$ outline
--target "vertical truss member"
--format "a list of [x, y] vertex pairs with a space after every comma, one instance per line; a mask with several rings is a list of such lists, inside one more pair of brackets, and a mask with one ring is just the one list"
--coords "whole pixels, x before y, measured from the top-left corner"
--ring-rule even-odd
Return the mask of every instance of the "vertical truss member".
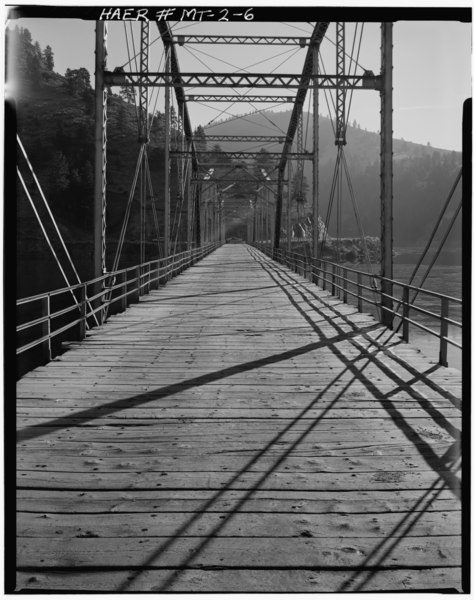
[[[149, 107], [148, 98], [148, 87], [139, 84], [138, 131], [138, 142], [144, 146], [144, 161], [142, 158], [140, 169], [140, 264], [144, 263], [146, 259], [146, 210], [147, 188], [147, 178], [146, 174], [147, 162], [147, 147], [149, 142], [148, 119], [148, 111]], [[149, 44], [149, 22], [141, 22], [140, 50], [140, 72], [145, 74], [148, 70]]]
[[[393, 23], [382, 23], [381, 30], [382, 44], [382, 62], [381, 66], [382, 74], [382, 88], [380, 92], [381, 100], [381, 151], [380, 155], [381, 183], [381, 274], [382, 278], [393, 279], [393, 142], [392, 121], [393, 105], [392, 98], [393, 92], [392, 73], [393, 69], [392, 50], [393, 43], [392, 41]], [[382, 279], [381, 289], [382, 295], [382, 323], [391, 329], [393, 323], [393, 301], [391, 297], [393, 293], [393, 286], [391, 282]]]
[[308, 50], [298, 88], [285, 142], [278, 168], [278, 178], [275, 217], [274, 244], [275, 249], [279, 249], [280, 243], [281, 215], [282, 210], [283, 190], [283, 181], [285, 169], [287, 165], [288, 155], [292, 145], [298, 121], [302, 111], [308, 88], [310, 86], [313, 73], [314, 48], [318, 48], [329, 26], [329, 22], [319, 22], [315, 26], [310, 39]]
[[[107, 138], [106, 133], [107, 111], [107, 91], [104, 85], [104, 72], [106, 68], [106, 58], [107, 24], [103, 21], [97, 21], [96, 26], [95, 87], [95, 134], [94, 187], [94, 212], [93, 216], [94, 224], [93, 262], [94, 278], [101, 277], [106, 271], [106, 168], [107, 160], [106, 156]], [[94, 297], [102, 292], [100, 283], [93, 293]], [[101, 310], [97, 315], [98, 321], [102, 322]]]

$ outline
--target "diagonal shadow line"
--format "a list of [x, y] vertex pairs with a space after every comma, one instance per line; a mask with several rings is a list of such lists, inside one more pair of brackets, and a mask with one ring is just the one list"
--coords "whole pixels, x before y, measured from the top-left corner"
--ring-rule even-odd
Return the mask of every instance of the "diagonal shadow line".
[[[458, 428], [451, 424], [449, 420], [444, 416], [440, 410], [433, 406], [430, 402], [415, 390], [411, 387], [410, 393], [414, 400], [428, 413], [434, 421], [455, 439], [460, 437], [461, 432]], [[374, 364], [397, 384], [397, 387], [384, 395], [384, 398], [388, 400], [392, 396], [400, 391], [406, 391], [407, 386], [412, 386], [419, 381], [424, 383], [426, 373], [420, 374], [407, 381], [405, 381], [398, 376], [388, 367], [380, 361], [375, 353], [370, 353], [373, 358]], [[367, 351], [365, 348], [358, 345], [356, 341], [351, 341], [360, 351], [362, 355], [366, 355]], [[396, 408], [394, 404], [391, 402], [392, 407]]]
[[[349, 334], [345, 333], [341, 336], [343, 339], [347, 339], [348, 335]], [[330, 342], [331, 341], [337, 343], [337, 337], [340, 337], [338, 336], [335, 338], [331, 338]], [[361, 330], [356, 331], [358, 332], [354, 332], [354, 335], [359, 335], [361, 332]], [[345, 357], [343, 357], [343, 362], [346, 362], [347, 364], [347, 358]], [[336, 398], [331, 405], [331, 406], [336, 402]], [[283, 458], [280, 458], [278, 464], [280, 463]], [[332, 345], [329, 343], [325, 344], [322, 345]], [[301, 417], [299, 417], [293, 422], [295, 422]], [[351, 384], [347, 384], [346, 388], [347, 390], [347, 387]], [[326, 410], [329, 410], [330, 406], [329, 408], [328, 406]], [[296, 442], [295, 445], [296, 446], [299, 442]], [[250, 490], [249, 495], [253, 492], [251, 491]], [[341, 394], [342, 395], [343, 392], [340, 393], [339, 398]], [[314, 427], [316, 423], [311, 426]], [[218, 494], [223, 493], [223, 491]], [[377, 324], [376, 327], [379, 327]], [[200, 378], [195, 378], [198, 379], [202, 379]], [[266, 478], [268, 475], [265, 476], [265, 477]], [[303, 434], [306, 435], [306, 434], [307, 433]], [[349, 335], [351, 335], [350, 333]], [[286, 352], [285, 354], [287, 354]], [[332, 383], [331, 385], [333, 385]], [[320, 416], [319, 418], [321, 418]], [[369, 364], [369, 361], [368, 362]], [[337, 381], [337, 378], [336, 379]], [[313, 403], [314, 405], [314, 402]]]
[[[198, 298], [210, 296], [223, 295], [232, 294], [247, 291], [254, 291], [273, 288], [277, 287], [275, 284], [270, 286], [261, 286], [249, 288], [240, 288], [214, 292], [209, 292], [197, 294], [190, 294], [175, 296], [171, 296], [165, 297], [161, 299], [157, 298], [146, 297], [146, 302], [147, 304], [151, 303], [152, 304], [174, 300], [180, 300], [188, 298]], [[162, 285], [158, 290], [151, 290], [154, 291], [162, 291], [163, 287]]]
[[[452, 400], [453, 396], [447, 391], [433, 383], [426, 375], [439, 368], [436, 364], [425, 372], [421, 373], [385, 348], [385, 342], [383, 346], [365, 334], [362, 335], [373, 345], [378, 346], [379, 350], [390, 355], [393, 360], [415, 377], [409, 382], [412, 386], [417, 380], [438, 392], [453, 403], [458, 408], [460, 408], [458, 399], [455, 403]], [[423, 395], [412, 388], [410, 391], [411, 396], [415, 399], [422, 408], [428, 412], [435, 422], [447, 431], [454, 436], [460, 436], [460, 431], [451, 424], [438, 409], [431, 404]], [[379, 357], [374, 356], [374, 364], [390, 378], [399, 385], [399, 389], [406, 388], [407, 383], [391, 369], [381, 361]], [[357, 343], [355, 339], [350, 342], [357, 347], [359, 351], [365, 354], [370, 351]], [[302, 297], [305, 301], [309, 303], [307, 296], [299, 290], [296, 290]], [[343, 319], [354, 329], [356, 326], [347, 319]], [[334, 328], [342, 333], [341, 328], [334, 324]], [[321, 314], [320, 310], [313, 306], [313, 310]], [[386, 331], [385, 327], [380, 335]], [[290, 297], [286, 290], [283, 291]], [[316, 298], [313, 292], [309, 292]]]
[[[228, 514], [225, 520], [220, 523], [210, 532], [199, 546], [192, 550], [190, 554], [166, 580], [160, 587], [160, 591], [165, 591], [179, 576], [180, 572], [188, 566], [202, 551], [232, 517], [235, 512], [243, 505], [255, 490], [259, 488], [268, 477], [277, 467], [298, 445], [314, 428], [327, 411], [331, 409], [335, 403], [351, 385], [351, 380], [326, 409], [295, 441], [292, 445], [277, 461], [253, 486], [238, 503], [234, 505], [232, 513]], [[265, 452], [274, 444], [280, 436], [279, 435], [273, 440], [237, 474], [227, 483], [224, 489], [206, 503], [202, 510], [207, 510], [234, 481], [242, 474]], [[186, 530], [198, 517], [195, 515], [177, 531], [174, 538], [163, 545], [143, 564], [142, 569], [155, 560], [172, 546], [176, 538], [183, 534]], [[321, 397], [347, 370], [353, 371], [354, 379], [360, 379], [361, 368], [355, 371], [346, 357], [342, 355], [342, 360], [347, 366], [317, 397]], [[285, 429], [287, 430], [302, 417], [303, 412]], [[121, 592], [129, 586], [129, 581], [122, 585]], [[440, 463], [441, 468], [446, 469], [445, 465], [434, 455]], [[365, 367], [370, 364], [370, 357], [365, 356], [367, 361]], [[134, 581], [139, 577], [140, 573], [134, 575]], [[420, 439], [422, 444], [426, 445], [424, 441]], [[313, 329], [317, 330], [312, 322]], [[344, 334], [348, 337], [352, 334]], [[341, 356], [341, 352], [337, 352]]]
[[[172, 384], [135, 396], [114, 401], [101, 407], [102, 415], [107, 415], [125, 408], [128, 408], [145, 404], [158, 398], [162, 398], [197, 387], [218, 381], [234, 375], [246, 372], [293, 358], [332, 344], [347, 338], [347, 333], [328, 340], [314, 342], [297, 348], [256, 360], [251, 361], [192, 378], [187, 380]], [[64, 423], [64, 418], [59, 417], [42, 424], [29, 426], [18, 431], [17, 441], [21, 442], [36, 438], [67, 427]], [[77, 419], [76, 426], [97, 418], [97, 408], [93, 407], [68, 416]], [[358, 336], [361, 332], [354, 332]], [[375, 327], [371, 325], [368, 329]]]
[[[404, 537], [421, 517], [433, 500], [430, 500], [427, 504], [423, 511], [418, 514], [405, 528], [401, 536], [394, 540], [379, 559], [375, 566], [379, 567], [382, 562], [390, 555]], [[460, 483], [454, 475], [454, 473], [439, 473], [441, 475], [433, 485], [432, 488], [441, 482], [441, 488], [436, 497], [440, 492], [448, 484], [452, 492], [460, 498]], [[444, 455], [441, 460], [430, 449], [431, 455], [428, 459], [424, 455], [423, 457], [432, 467], [440, 463], [456, 460], [453, 456], [456, 449], [456, 442]], [[403, 525], [410, 515], [407, 515], [394, 529], [373, 551], [363, 564], [358, 567], [360, 569], [367, 568], [368, 562], [378, 551], [384, 547], [393, 536]], [[406, 436], [412, 441], [425, 443], [409, 425], [396, 408], [392, 402], [389, 402], [391, 407], [405, 423], [406, 429], [401, 427], [399, 423], [396, 424]], [[353, 591], [361, 591], [368, 582], [376, 573], [371, 566], [371, 571]], [[361, 352], [367, 356], [368, 352], [365, 348], [360, 346], [355, 339], [350, 339], [351, 343], [355, 345]], [[347, 591], [348, 586], [353, 583], [354, 576], [349, 581], [344, 584], [337, 591]], [[397, 379], [402, 381], [393, 371], [385, 369], [386, 374], [393, 379]], [[297, 309], [303, 314], [302, 309], [300, 310], [297, 304], [286, 290], [283, 290], [287, 295]], [[426, 496], [428, 492], [417, 502], [417, 507]], [[374, 363], [380, 363], [380, 360], [374, 357]], [[272, 278], [276, 280], [269, 271], [269, 269], [265, 269]], [[297, 290], [303, 298], [307, 301], [306, 297], [298, 290]], [[390, 394], [383, 396], [387, 399]], [[341, 330], [335, 324], [335, 328]], [[415, 374], [418, 375], [415, 369]]]
[[[314, 429], [317, 425], [338, 401], [351, 384], [350, 380], [340, 392], [323, 411], [320, 416], [313, 420], [280, 456], [272, 466], [266, 470], [258, 480], [234, 505], [231, 511], [207, 534], [205, 539], [201, 542], [161, 585], [159, 591], [164, 592], [179, 576], [180, 572], [188, 566], [204, 549], [210, 542], [233, 517], [236, 512], [243, 506], [251, 496], [280, 465]], [[322, 390], [318, 394], [304, 410], [296, 417], [241, 468], [213, 497], [206, 501], [194, 515], [176, 531], [173, 537], [168, 540], [153, 553], [142, 566], [142, 570], [144, 569], [172, 547], [176, 540], [184, 534], [186, 530], [202, 517], [215, 502], [244, 474], [277, 443], [295, 425], [301, 420], [304, 416], [335, 383], [344, 376], [347, 369], [344, 369]], [[141, 571], [134, 575], [132, 580], [128, 580], [121, 586], [120, 591], [124, 591], [140, 576]]]
[[[384, 399], [388, 401], [392, 410], [398, 415], [399, 420], [392, 420], [398, 428], [411, 442], [415, 442], [423, 451], [422, 456], [429, 466], [443, 477], [453, 493], [460, 497], [460, 482], [455, 476], [446, 471], [446, 466], [444, 462], [423, 439], [410, 425], [405, 418], [396, 407], [389, 399], [391, 392], [386, 394], [381, 393], [380, 399]], [[333, 351], [352, 373], [357, 380], [361, 383], [369, 390], [377, 386], [362, 373], [362, 369], [355, 367], [334, 343]], [[324, 337], [320, 329], [311, 318], [298, 304], [287, 290], [281, 290], [286, 294], [292, 304], [313, 328], [320, 337]], [[369, 354], [365, 348], [357, 346], [355, 338], [357, 335], [354, 331], [352, 335], [342, 333], [339, 337], [347, 337], [359, 350], [365, 357]], [[260, 262], [262, 267], [274, 281], [279, 283], [271, 271], [271, 268]], [[375, 357], [371, 358], [369, 355], [369, 359], [380, 368], [380, 361]], [[390, 370], [387, 375], [395, 382], [393, 373]], [[402, 379], [397, 377], [399, 386], [405, 384]], [[335, 326], [336, 329], [341, 329]]]
[[[334, 308], [334, 304], [327, 301], [312, 290], [308, 288], [308, 283], [306, 280], [302, 281], [295, 279], [292, 272], [287, 272], [277, 263], [273, 264], [274, 260], [271, 265], [281, 278], [283, 273], [289, 280], [285, 280], [285, 287], [289, 287], [293, 289], [292, 285], [289, 281], [303, 286], [305, 291], [315, 299], [323, 304], [330, 310], [343, 320], [349, 325], [354, 328], [354, 324], [344, 314], [337, 312]], [[460, 402], [458, 398], [428, 378], [424, 383], [453, 403], [457, 408], [461, 408]], [[386, 353], [390, 353], [390, 357], [396, 362], [413, 374], [418, 374], [418, 372], [392, 352], [387, 347], [387, 339], [380, 349]], [[309, 305], [310, 302], [307, 295], [299, 290], [296, 290]], [[432, 371], [441, 369], [440, 365], [433, 365]], [[260, 256], [255, 255], [254, 258], [262, 264], [263, 264]], [[396, 332], [392, 332], [391, 337], [396, 338], [397, 336]], [[389, 330], [385, 328], [381, 335]], [[311, 305], [314, 310], [321, 311]], [[375, 343], [370, 337], [368, 341]], [[343, 302], [338, 300], [339, 304]]]
[[[364, 586], [377, 574], [377, 570], [381, 568], [383, 562], [395, 549], [426, 512], [429, 507], [439, 496], [447, 485], [439, 477], [422, 496], [417, 501], [409, 513], [399, 521], [389, 534], [376, 546], [360, 565], [357, 566], [358, 571], [353, 575], [337, 589], [337, 592], [346, 592], [350, 591], [356, 592], [363, 591]], [[377, 559], [378, 552], [383, 552]], [[374, 560], [375, 564], [369, 564]], [[422, 506], [421, 510], [416, 510]], [[362, 579], [358, 583], [357, 579]], [[349, 588], [356, 586], [351, 590]]]
[[[193, 308], [189, 310], [184, 311], [180, 313], [175, 312], [170, 316], [174, 319], [185, 316], [190, 315], [194, 315], [199, 312], [204, 312], [209, 310], [209, 306], [205, 306], [201, 308]], [[219, 303], [219, 307], [230, 306], [234, 306], [242, 301], [242, 299], [236, 299], [231, 301]], [[257, 294], [254, 296], [246, 296], [245, 298], [246, 302], [253, 298], [262, 298], [262, 294]], [[153, 301], [148, 302], [146, 301], [141, 303], [144, 308]], [[168, 318], [165, 314], [162, 318], [163, 322]], [[268, 286], [271, 287], [278, 287], [276, 286]], [[154, 321], [154, 318], [149, 320]]]

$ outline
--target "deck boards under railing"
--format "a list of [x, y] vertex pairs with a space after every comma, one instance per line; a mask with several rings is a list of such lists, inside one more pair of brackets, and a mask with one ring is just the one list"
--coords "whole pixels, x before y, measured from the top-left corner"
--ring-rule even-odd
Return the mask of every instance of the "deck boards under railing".
[[71, 342], [69, 351], [20, 379], [17, 394], [18, 446], [18, 591], [262, 591], [281, 592], [461, 590], [460, 436], [461, 420], [461, 380], [459, 372], [431, 363], [396, 334], [252, 248], [242, 245], [225, 245], [158, 290], [154, 290], [126, 312], [111, 316], [107, 325], [87, 332], [84, 342]]

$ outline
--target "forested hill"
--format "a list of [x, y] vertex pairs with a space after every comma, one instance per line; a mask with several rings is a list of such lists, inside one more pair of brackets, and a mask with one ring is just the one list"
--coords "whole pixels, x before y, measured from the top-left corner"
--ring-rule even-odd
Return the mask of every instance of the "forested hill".
[[[394, 227], [395, 245], [402, 247], [421, 247], [426, 242], [463, 161], [460, 152], [449, 151], [394, 138]], [[347, 131], [347, 144], [344, 149], [366, 235], [379, 235], [379, 166], [380, 134], [363, 129], [353, 120]], [[249, 114], [243, 119], [229, 119], [215, 124], [205, 129], [207, 135], [286, 135], [291, 111]], [[331, 121], [320, 115], [319, 165], [322, 214], [324, 219], [330, 193], [336, 155], [336, 149]], [[355, 224], [353, 208], [348, 199], [343, 198], [342, 231], [345, 236], [358, 236], [358, 231]], [[305, 150], [312, 152], [312, 117], [304, 114]], [[306, 197], [310, 199], [311, 173], [311, 162], [305, 161], [304, 171], [308, 188]], [[449, 240], [451, 246], [460, 246], [460, 224], [454, 228]], [[243, 143], [222, 144], [223, 149], [245, 150], [250, 146]], [[280, 149], [281, 145], [266, 146], [268, 151]], [[452, 211], [446, 215], [447, 221], [454, 210], [455, 202]], [[311, 207], [305, 206], [303, 212], [308, 211]]]
[[[48, 46], [44, 49], [32, 41], [30, 32], [26, 29], [7, 29], [7, 60], [13, 53], [12, 72], [7, 72], [7, 80], [10, 84], [10, 99], [14, 105], [17, 119], [17, 130], [62, 234], [73, 256], [82, 267], [83, 275], [91, 277], [93, 226], [94, 100], [90, 74], [85, 68], [67, 69], [64, 77], [54, 71], [54, 51]], [[130, 91], [115, 88], [108, 93], [107, 162], [107, 236], [109, 241], [118, 238], [140, 147], [137, 136], [136, 112], [133, 95]], [[17, 245], [18, 259], [48, 257], [50, 253], [25, 194], [19, 184], [17, 195]], [[154, 117], [148, 153], [155, 193], [158, 198], [162, 198], [163, 164], [163, 118], [159, 113]], [[139, 203], [134, 201], [127, 233], [128, 242], [139, 242]], [[20, 158], [20, 165], [24, 177], [28, 176], [26, 165]], [[147, 225], [152, 228], [153, 219], [150, 213]], [[31, 190], [35, 189], [33, 182], [29, 181]], [[113, 252], [113, 243], [108, 248]]]

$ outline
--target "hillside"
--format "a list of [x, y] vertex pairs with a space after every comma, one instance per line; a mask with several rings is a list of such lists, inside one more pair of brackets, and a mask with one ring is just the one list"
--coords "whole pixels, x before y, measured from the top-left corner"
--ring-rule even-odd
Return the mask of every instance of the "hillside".
[[[93, 276], [92, 255], [93, 224], [92, 220], [93, 198], [94, 128], [94, 98], [89, 72], [85, 69], [68, 70], [64, 77], [54, 71], [54, 55], [49, 48], [50, 64], [45, 62], [45, 51], [32, 41], [28, 30], [7, 30], [7, 52], [15, 53], [14, 72], [9, 78], [15, 82], [12, 102], [15, 108], [18, 133], [81, 277], [89, 278]], [[108, 265], [112, 261], [124, 214], [139, 152], [135, 106], [111, 90], [108, 96], [107, 161], [107, 237]], [[41, 259], [57, 275], [58, 271], [32, 209], [22, 188], [18, 183], [17, 200], [17, 261], [19, 276], [19, 287], [28, 286], [28, 280], [35, 280], [35, 291], [48, 285], [38, 278], [37, 265]], [[159, 112], [154, 119], [148, 153], [152, 174], [154, 194], [159, 216], [162, 211], [163, 189], [163, 130]], [[139, 238], [139, 204], [134, 198], [123, 257], [123, 264], [136, 264]], [[41, 205], [40, 198], [24, 161], [19, 154], [19, 166], [31, 192]], [[147, 215], [147, 240], [156, 239], [150, 206]]]

